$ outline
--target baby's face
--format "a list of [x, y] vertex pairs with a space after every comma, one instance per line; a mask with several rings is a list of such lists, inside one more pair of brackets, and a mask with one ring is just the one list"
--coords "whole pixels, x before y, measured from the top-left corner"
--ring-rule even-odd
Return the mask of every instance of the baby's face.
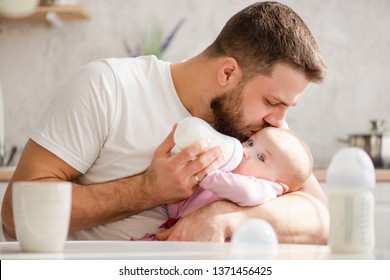
[[278, 173], [280, 169], [279, 163], [281, 164], [280, 160], [283, 156], [277, 147], [275, 141], [269, 135], [261, 130], [252, 136], [245, 142], [243, 144], [244, 151], [244, 155], [243, 159], [240, 164], [233, 172], [243, 175], [256, 177], [274, 181], [278, 179]]

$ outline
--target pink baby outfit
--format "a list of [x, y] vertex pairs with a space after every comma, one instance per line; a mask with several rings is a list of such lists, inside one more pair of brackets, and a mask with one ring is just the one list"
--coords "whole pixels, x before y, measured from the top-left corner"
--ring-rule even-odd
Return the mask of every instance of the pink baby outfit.
[[253, 177], [218, 170], [209, 174], [199, 183], [199, 187], [192, 196], [178, 203], [167, 205], [169, 218], [178, 218], [186, 216], [198, 209], [212, 202], [225, 199], [236, 203], [241, 206], [251, 206], [264, 203], [282, 194], [283, 194], [283, 188], [279, 183]]

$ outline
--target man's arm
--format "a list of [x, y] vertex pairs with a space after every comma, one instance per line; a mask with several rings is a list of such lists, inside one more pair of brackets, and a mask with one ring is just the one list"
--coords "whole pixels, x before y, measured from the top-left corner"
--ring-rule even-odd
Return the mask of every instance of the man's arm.
[[[146, 199], [146, 194], [135, 190], [142, 183], [142, 176], [136, 176], [130, 179], [126, 179], [100, 184], [85, 186], [73, 183], [72, 208], [70, 231], [74, 231], [84, 229], [125, 217], [132, 214], [155, 206], [152, 200]], [[40, 146], [30, 139], [26, 145], [17, 167], [5, 194], [2, 207], [2, 220], [6, 230], [11, 237], [15, 238], [12, 204], [12, 183], [16, 181], [76, 181], [81, 174], [56, 156]], [[125, 200], [125, 198], [134, 197], [132, 202]]]
[[266, 203], [258, 206], [250, 207], [241, 207], [233, 203], [226, 201], [219, 201], [202, 208], [188, 216], [180, 220], [174, 227], [163, 233], [157, 234], [157, 238], [161, 240], [183, 240], [214, 241], [223, 242], [228, 239], [243, 220], [250, 218], [262, 218], [270, 222], [276, 231], [280, 243], [297, 243], [320, 244], [326, 244], [328, 235], [329, 221], [329, 216], [326, 198], [316, 178], [312, 175], [299, 191], [288, 193]]
[[[195, 189], [196, 183], [193, 174], [205, 169], [208, 173], [208, 166], [218, 158], [221, 152], [216, 148], [205, 152], [206, 144], [201, 142], [195, 143], [172, 157], [170, 151], [174, 145], [173, 136], [174, 128], [161, 145], [156, 149], [150, 167], [142, 174], [109, 182], [84, 186], [77, 183], [77, 178], [82, 174], [76, 170], [58, 157], [30, 139], [25, 146], [17, 167], [5, 194], [2, 207], [2, 221], [8, 234], [15, 239], [12, 205], [12, 183], [16, 181], [73, 181], [72, 210], [70, 228], [70, 232], [85, 229], [124, 218], [158, 205], [176, 202], [190, 196]], [[196, 160], [192, 161], [195, 156], [199, 156]]]

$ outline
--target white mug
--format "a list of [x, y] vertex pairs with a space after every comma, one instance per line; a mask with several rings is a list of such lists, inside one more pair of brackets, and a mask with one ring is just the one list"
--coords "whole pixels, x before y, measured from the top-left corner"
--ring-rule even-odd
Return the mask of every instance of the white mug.
[[9, 17], [23, 17], [27, 16], [31, 14], [35, 11], [39, 4], [40, 0], [0, 0], [0, 13], [1, 13]]
[[16, 235], [22, 251], [33, 252], [61, 252], [63, 248], [68, 235], [71, 210], [72, 186], [71, 182], [14, 182], [12, 188], [13, 211]]

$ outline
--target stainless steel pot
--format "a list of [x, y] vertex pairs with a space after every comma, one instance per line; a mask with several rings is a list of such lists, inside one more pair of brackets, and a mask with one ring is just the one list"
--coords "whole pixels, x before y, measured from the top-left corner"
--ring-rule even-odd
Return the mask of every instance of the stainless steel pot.
[[349, 135], [348, 141], [350, 145], [361, 148], [367, 152], [373, 161], [375, 167], [380, 168], [390, 168], [390, 133], [383, 131], [384, 124], [384, 120], [372, 120], [371, 123], [372, 127], [370, 132], [365, 133], [361, 134], [353, 134]]

